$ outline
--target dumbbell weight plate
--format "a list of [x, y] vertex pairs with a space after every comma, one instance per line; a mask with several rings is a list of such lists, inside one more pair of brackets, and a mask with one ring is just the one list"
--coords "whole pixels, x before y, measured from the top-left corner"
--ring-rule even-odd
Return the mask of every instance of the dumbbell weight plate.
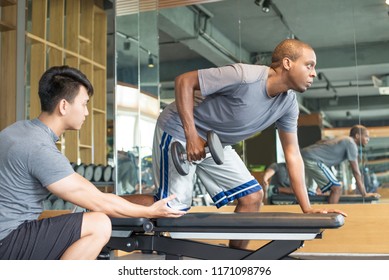
[[94, 168], [93, 181], [96, 182], [100, 182], [102, 178], [103, 174], [103, 166], [101, 165], [99, 165]]
[[207, 134], [207, 144], [210, 152], [216, 164], [217, 163], [219, 165], [223, 164], [224, 160], [224, 154], [223, 147], [216, 133], [212, 131], [209, 131]]
[[76, 163], [72, 162], [70, 163], [74, 171], [76, 169], [77, 165]]
[[186, 150], [180, 142], [176, 141], [172, 143], [171, 150], [171, 155], [173, 160], [174, 166], [175, 164], [176, 169], [180, 175], [184, 176], [189, 174], [189, 162], [184, 158], [184, 154], [186, 154]]
[[111, 178], [113, 182], [116, 182], [116, 170], [115, 169], [117, 168], [113, 167], [112, 170], [112, 178]]
[[95, 165], [93, 164], [89, 164], [85, 169], [84, 178], [88, 180], [88, 181], [92, 181], [94, 172]]
[[112, 167], [109, 165], [108, 165], [104, 167], [103, 176], [103, 180], [104, 182], [108, 182], [111, 181], [112, 175]]
[[75, 169], [75, 171], [79, 174], [84, 177], [85, 171], [85, 165], [83, 164], [79, 164], [81, 165], [77, 165]]

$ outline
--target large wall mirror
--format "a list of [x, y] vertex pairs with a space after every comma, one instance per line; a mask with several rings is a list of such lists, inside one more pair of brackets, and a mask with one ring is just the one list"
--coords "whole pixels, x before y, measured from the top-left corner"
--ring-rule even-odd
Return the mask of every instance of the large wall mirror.
[[158, 35], [158, 12], [157, 1], [148, 1], [147, 5], [133, 1], [122, 2], [124, 8], [119, 0], [116, 7], [115, 28], [114, 36], [116, 48], [114, 57], [116, 74], [115, 84], [115, 93], [112, 102], [114, 106], [113, 129], [114, 140], [112, 144], [113, 152], [112, 156], [116, 162], [115, 167], [115, 192], [120, 195], [139, 193], [149, 193], [153, 191], [153, 180], [151, 170], [151, 154], [154, 129], [160, 108], [159, 101], [159, 58]]
[[[244, 0], [225, 0], [221, 1], [187, 1], [196, 5], [183, 6], [181, 1], [120, 1], [116, 1], [115, 30], [115, 55], [116, 63], [114, 109], [115, 150], [113, 158], [116, 165], [116, 190], [117, 194], [152, 192], [153, 185], [149, 168], [153, 130], [160, 109], [174, 100], [174, 80], [177, 75], [187, 71], [239, 62], [248, 63], [269, 64], [271, 51], [284, 38], [296, 38], [308, 42], [316, 50], [318, 75], [312, 87], [304, 94], [298, 94], [301, 114], [317, 116], [315, 125], [320, 129], [320, 137], [331, 137], [347, 133], [352, 125], [360, 123], [370, 128], [371, 140], [367, 148], [361, 149], [361, 164], [370, 174], [381, 191], [389, 182], [389, 128], [389, 112], [387, 108], [389, 87], [389, 74], [388, 31], [387, 24], [388, 10], [384, 0], [311, 1], [307, 0], [288, 1]], [[347, 166], [336, 167], [345, 185], [344, 192], [349, 194], [356, 189]], [[263, 148], [253, 149], [248, 145], [238, 143], [246, 164], [252, 164], [246, 154], [253, 154], [260, 159]], [[253, 162], [266, 165], [270, 162]], [[384, 195], [380, 201], [385, 202]]]

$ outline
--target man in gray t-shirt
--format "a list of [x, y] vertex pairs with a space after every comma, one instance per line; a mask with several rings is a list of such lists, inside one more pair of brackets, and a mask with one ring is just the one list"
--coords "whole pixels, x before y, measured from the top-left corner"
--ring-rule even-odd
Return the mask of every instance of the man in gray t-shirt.
[[332, 204], [338, 203], [342, 192], [340, 183], [330, 169], [333, 166], [337, 165], [346, 160], [349, 160], [353, 175], [356, 181], [356, 185], [363, 197], [370, 196], [374, 196], [378, 197], [380, 195], [373, 193], [367, 193], [361, 175], [358, 162], [358, 147], [364, 147], [368, 144], [369, 138], [369, 133], [366, 127], [359, 125], [355, 125], [350, 130], [350, 136], [340, 136], [333, 139], [322, 140], [310, 146], [304, 148], [301, 152], [304, 162], [307, 175], [316, 182], [322, 193], [330, 192], [328, 201]]
[[[231, 145], [248, 138], [275, 123], [278, 129], [284, 151], [292, 186], [304, 213], [323, 212], [319, 209], [313, 209], [310, 205], [305, 185], [303, 164], [299, 149], [297, 135], [298, 104], [295, 92], [304, 92], [310, 87], [315, 76], [316, 55], [311, 46], [298, 40], [290, 39], [281, 42], [274, 50], [270, 67], [258, 65], [236, 64], [215, 68], [192, 71], [178, 76], [175, 81], [175, 101], [166, 107], [159, 117], [154, 135], [153, 154], [153, 170], [158, 191], [154, 198], [159, 200], [172, 193], [178, 194], [176, 198], [168, 204], [175, 208], [188, 209], [192, 204], [193, 185], [192, 181], [194, 173], [200, 178], [216, 207], [221, 207], [237, 199], [236, 212], [259, 212], [263, 197], [263, 189], [250, 173], [241, 159], [231, 147]], [[169, 146], [175, 141], [180, 141], [186, 149], [187, 159], [191, 162], [188, 176], [181, 176], [174, 167]], [[213, 130], [219, 137], [224, 148], [224, 164], [218, 165], [205, 152], [207, 130]], [[230, 241], [230, 247], [245, 248], [247, 241]]]
[[[167, 206], [168, 201], [174, 198], [174, 195], [157, 202], [151, 208], [131, 203], [116, 195], [99, 191], [94, 185], [73, 170], [68, 160], [56, 147], [55, 143], [66, 130], [79, 130], [89, 113], [87, 104], [93, 92], [93, 87], [85, 75], [77, 69], [66, 66], [54, 66], [43, 74], [39, 82], [39, 95], [42, 111], [38, 117], [32, 120], [19, 121], [0, 131], [0, 260], [9, 259], [95, 259], [109, 240], [111, 233], [111, 220], [107, 217], [181, 217], [185, 211], [178, 211]], [[73, 213], [51, 218], [37, 219], [43, 210], [43, 201], [49, 193], [89, 210], [87, 213]]]

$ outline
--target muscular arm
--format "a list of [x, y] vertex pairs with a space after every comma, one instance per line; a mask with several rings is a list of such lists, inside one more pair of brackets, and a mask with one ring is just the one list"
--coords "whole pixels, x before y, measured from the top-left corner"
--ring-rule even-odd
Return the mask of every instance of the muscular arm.
[[205, 142], [198, 134], [197, 130], [195, 126], [194, 118], [193, 114], [194, 100], [194, 91], [200, 89], [198, 77], [198, 71], [193, 71], [182, 74], [175, 79], [175, 100], [177, 107], [178, 112], [182, 123], [187, 143], [186, 150], [187, 148], [187, 156], [189, 161], [198, 160], [205, 157], [205, 149], [204, 151]]
[[48, 186], [48, 190], [64, 200], [89, 210], [102, 212], [112, 217], [142, 217], [146, 218], [169, 217], [178, 217], [184, 214], [185, 212], [172, 209], [166, 206], [167, 201], [171, 200], [172, 198], [161, 200], [148, 207], [132, 203], [114, 194], [104, 193], [100, 191], [91, 183], [77, 173], [72, 174]]
[[270, 182], [270, 181], [272, 177], [275, 173], [275, 170], [271, 168], [268, 167], [265, 171], [263, 176], [263, 180], [262, 184], [264, 188], [267, 188], [269, 186]]
[[357, 160], [353, 160], [355, 161], [350, 161], [349, 160], [350, 164], [354, 178], [355, 178], [357, 187], [363, 197], [364, 197], [367, 195], [366, 191], [359, 168], [359, 166]]
[[307, 190], [305, 182], [305, 173], [303, 161], [300, 152], [298, 144], [297, 133], [290, 133], [282, 131], [279, 131], [280, 138], [285, 156], [288, 171], [290, 179], [291, 186], [293, 190], [303, 212], [306, 213], [312, 212], [312, 208], [308, 197]]
[[356, 181], [357, 188], [358, 188], [360, 192], [363, 197], [373, 197], [373, 196], [378, 198], [381, 196], [377, 193], [367, 193], [360, 171], [359, 166], [357, 160], [353, 161], [349, 161], [351, 166], [353, 175]]
[[305, 181], [305, 175], [304, 164], [300, 152], [299, 148], [298, 143], [297, 133], [290, 133], [282, 131], [279, 131], [280, 138], [283, 149], [285, 156], [288, 172], [289, 173], [291, 186], [299, 204], [301, 208], [304, 213], [325, 213], [332, 212], [339, 213], [347, 217], [347, 214], [339, 210], [335, 209], [314, 209], [311, 207], [307, 192]]

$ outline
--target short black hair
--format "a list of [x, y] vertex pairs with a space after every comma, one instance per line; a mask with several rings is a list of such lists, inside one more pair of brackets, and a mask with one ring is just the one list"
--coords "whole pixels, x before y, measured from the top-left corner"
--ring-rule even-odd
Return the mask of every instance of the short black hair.
[[293, 61], [296, 61], [302, 54], [302, 49], [305, 48], [314, 50], [313, 49], [310, 45], [306, 43], [296, 39], [286, 39], [282, 41], [275, 47], [275, 48], [272, 54], [272, 60], [271, 67], [274, 68], [278, 67], [282, 64], [282, 60], [286, 57], [287, 57]]
[[66, 65], [61, 66], [56, 66], [52, 67], [45, 71], [41, 78], [39, 82], [39, 88], [38, 92], [40, 100], [41, 106], [41, 110], [45, 112], [52, 113], [60, 100], [64, 99], [71, 103], [72, 103], [79, 92], [80, 86], [84, 86], [87, 91], [89, 96], [92, 96], [94, 91], [93, 86], [84, 73], [79, 70], [75, 68], [70, 67]]

